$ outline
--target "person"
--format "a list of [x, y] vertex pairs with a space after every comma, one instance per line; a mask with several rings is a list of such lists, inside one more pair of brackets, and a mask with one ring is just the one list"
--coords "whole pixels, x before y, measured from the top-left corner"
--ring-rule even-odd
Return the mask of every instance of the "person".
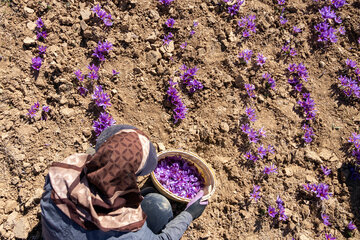
[[156, 169], [157, 161], [156, 151], [153, 145], [143, 132], [133, 126], [123, 125], [114, 125], [104, 130], [98, 137], [94, 155], [82, 153], [75, 154], [68, 157], [63, 161], [53, 163], [46, 178], [43, 195], [40, 203], [41, 209], [42, 237], [46, 240], [99, 240], [103, 239], [114, 240], [122, 239], [171, 240], [180, 239], [191, 222], [202, 214], [208, 202], [202, 200], [203, 193], [202, 189], [187, 205], [184, 211], [174, 218], [170, 203], [165, 197], [157, 193], [154, 188], [146, 188], [140, 191], [137, 185], [137, 176], [144, 176]]

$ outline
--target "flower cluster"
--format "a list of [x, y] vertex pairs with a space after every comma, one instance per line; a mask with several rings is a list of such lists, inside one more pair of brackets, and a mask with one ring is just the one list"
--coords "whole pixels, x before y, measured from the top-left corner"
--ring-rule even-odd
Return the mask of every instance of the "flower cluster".
[[[40, 56], [39, 56], [32, 58], [32, 68], [37, 71], [39, 71], [41, 67], [43, 61], [41, 57], [44, 57], [47, 47], [45, 46], [40, 45], [39, 47], [38, 45], [38, 51]], [[45, 40], [47, 36], [47, 32], [45, 30], [41, 31], [41, 29], [43, 29], [45, 27], [43, 22], [41, 18], [38, 18], [36, 22], [36, 27], [38, 31], [37, 34], [37, 40], [41, 40], [41, 39]]]
[[261, 76], [266, 80], [267, 80], [269, 85], [270, 85], [271, 88], [275, 90], [276, 85], [275, 81], [271, 76], [270, 74], [266, 72], [267, 73], [265, 73]]
[[244, 50], [240, 52], [238, 56], [239, 58], [244, 60], [246, 63], [247, 65], [251, 60], [251, 58], [253, 54], [252, 50], [246, 49], [244, 49]]
[[293, 77], [288, 79], [288, 83], [289, 83], [293, 86], [296, 91], [301, 92], [302, 90], [302, 83], [300, 83], [300, 79], [304, 80], [306, 83], [308, 79], [308, 73], [306, 68], [304, 64], [302, 63], [298, 64], [292, 63], [291, 65], [290, 63], [288, 69], [291, 74], [291, 75]]
[[293, 57], [297, 55], [297, 53], [295, 49], [294, 48], [290, 48], [289, 42], [288, 40], [282, 48], [281, 47], [282, 53], [283, 51], [285, 55], [288, 55]]
[[97, 57], [99, 61], [104, 61], [106, 60], [105, 57], [109, 52], [112, 48], [113, 45], [109, 42], [107, 41], [103, 42], [103, 43], [99, 41], [98, 44], [98, 46], [94, 49], [94, 53], [91, 55]]
[[105, 26], [109, 26], [108, 27], [113, 25], [112, 18], [111, 14], [106, 12], [106, 11], [101, 8], [100, 4], [98, 4], [91, 9], [97, 16], [98, 17], [102, 20]]
[[305, 132], [303, 138], [306, 143], [308, 143], [312, 142], [312, 136], [314, 136], [314, 134], [313, 130], [309, 125], [305, 124], [304, 124], [302, 128]]
[[180, 75], [180, 79], [181, 79], [183, 84], [189, 88], [189, 92], [192, 93], [193, 93], [197, 90], [199, 90], [203, 89], [203, 85], [197, 80], [195, 78], [196, 73], [198, 70], [198, 68], [196, 66], [192, 68], [188, 68], [185, 64], [183, 64], [180, 69], [181, 70], [184, 72]]
[[[338, 78], [341, 84], [341, 87], [346, 96], [349, 97], [353, 96], [357, 98], [360, 98], [360, 86], [357, 84], [360, 80], [360, 69], [357, 65], [356, 61], [350, 60], [352, 59], [347, 59], [345, 62], [349, 76], [345, 75], [345, 76], [342, 75]], [[352, 79], [352, 77], [357, 80], [357, 81]]]
[[318, 33], [319, 31], [318, 40], [320, 42], [325, 42], [329, 41], [333, 43], [336, 43], [337, 41], [338, 40], [336, 35], [335, 34], [336, 30], [332, 27], [326, 22], [322, 22], [314, 26], [315, 29]]
[[174, 119], [174, 123], [177, 123], [179, 119], [184, 119], [188, 109], [187, 108], [183, 103], [181, 97], [180, 99], [179, 93], [175, 87], [174, 87], [177, 83], [172, 81], [170, 78], [169, 82], [169, 86], [170, 85], [167, 91], [168, 96], [170, 101], [175, 107], [173, 111], [174, 111], [173, 117]]
[[164, 35], [163, 42], [164, 45], [169, 45], [169, 43], [173, 40], [170, 38], [173, 38], [173, 34], [170, 32], [169, 31], [168, 35]]
[[354, 144], [354, 148], [352, 152], [352, 156], [354, 156], [356, 160], [357, 163], [360, 164], [360, 134], [358, 134], [355, 132], [353, 132], [351, 138], [350, 136], [348, 142], [352, 143]]
[[255, 98], [256, 96], [254, 92], [255, 88], [256, 87], [252, 84], [246, 84], [244, 85], [246, 92], [247, 90], [247, 93], [250, 98]]
[[339, 8], [345, 5], [346, 4], [347, 4], [346, 0], [331, 0], [331, 2], [335, 8]]
[[260, 186], [254, 185], [253, 187], [253, 191], [250, 195], [250, 199], [254, 199], [256, 203], [261, 197], [260, 194]]
[[241, 125], [240, 128], [244, 134], [245, 133], [247, 135], [250, 143], [257, 143], [259, 141], [260, 137], [266, 137], [266, 131], [261, 128], [261, 129], [257, 131], [250, 127], [248, 123]]
[[263, 55], [259, 53], [257, 56], [256, 62], [258, 62], [256, 64], [261, 67], [262, 66], [265, 64], [267, 58], [263, 56]]
[[180, 156], [173, 156], [171, 157], [165, 157], [164, 159], [160, 160], [154, 172], [156, 178], [160, 183], [164, 187], [171, 192], [175, 194], [180, 197], [190, 199], [194, 198], [197, 193], [204, 187], [204, 180], [196, 167], [185, 159]]
[[256, 120], [255, 109], [254, 109], [250, 107], [246, 107], [246, 108], [245, 112], [249, 120], [250, 121], [255, 122]]
[[278, 195], [276, 200], [278, 211], [273, 207], [269, 206], [268, 209], [268, 214], [273, 218], [275, 218], [276, 215], [279, 214], [279, 220], [284, 221], [286, 221], [288, 217], [285, 213], [285, 207], [283, 206], [284, 202], [282, 200]]
[[323, 172], [324, 175], [327, 176], [331, 173], [331, 169], [329, 169], [325, 166], [321, 166], [321, 168]]
[[110, 98], [108, 95], [108, 94], [103, 91], [102, 86], [98, 85], [99, 86], [95, 86], [94, 93], [93, 91], [92, 99], [95, 100], [95, 104], [100, 107], [102, 107], [105, 111], [106, 107], [111, 107]]
[[168, 6], [172, 3], [171, 2], [175, 1], [173, 0], [159, 0], [159, 2], [161, 5]]
[[[233, 4], [228, 7], [228, 13], [232, 16], [236, 15], [239, 12], [240, 6], [246, 1], [242, 0], [236, 0]], [[230, 1], [228, 0], [222, 0], [226, 3], [227, 3]]]
[[331, 195], [333, 194], [328, 192], [329, 188], [330, 187], [326, 184], [321, 183], [319, 184], [304, 184], [303, 186], [305, 191], [312, 192], [316, 194], [316, 197], [320, 198], [322, 200], [326, 199], [327, 201]]
[[311, 120], [315, 118], [317, 110], [315, 108], [315, 104], [314, 100], [310, 97], [310, 93], [303, 93], [303, 101], [299, 100], [298, 103], [303, 109], [304, 111], [306, 120]]
[[[27, 115], [31, 118], [35, 118], [37, 113], [40, 109], [40, 105], [39, 102], [37, 102], [33, 104], [28, 111]], [[49, 106], [43, 105], [42, 108], [41, 116], [41, 120], [47, 120], [47, 113], [48, 113], [50, 109]]]
[[336, 16], [335, 10], [334, 12], [331, 8], [331, 6], [325, 6], [319, 10], [320, 13], [322, 17], [325, 21], [331, 19], [335, 19], [333, 20], [337, 23], [342, 23], [342, 21], [340, 17]]
[[45, 40], [47, 37], [47, 33], [45, 29], [44, 31], [45, 26], [41, 18], [38, 18], [36, 22], [37, 34], [37, 40], [42, 40], [40, 39]]
[[242, 17], [241, 20], [238, 21], [238, 25], [242, 30], [242, 36], [246, 38], [250, 36], [251, 36], [252, 33], [256, 33], [257, 28], [256, 27], [255, 22], [256, 16], [254, 15], [250, 15], [246, 17]]
[[102, 112], [99, 117], [97, 121], [93, 121], [93, 128], [96, 135], [97, 136], [99, 136], [103, 130], [104, 131], [107, 127], [114, 125], [116, 122], [108, 113], [104, 112]]
[[351, 220], [347, 226], [347, 228], [351, 231], [356, 229], [356, 227], [353, 223]]

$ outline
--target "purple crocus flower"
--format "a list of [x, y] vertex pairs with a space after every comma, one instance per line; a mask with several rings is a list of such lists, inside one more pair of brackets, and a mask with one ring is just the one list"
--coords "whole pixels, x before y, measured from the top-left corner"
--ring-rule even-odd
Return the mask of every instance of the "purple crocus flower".
[[262, 144], [258, 147], [257, 152], [258, 154], [261, 159], [262, 159], [266, 156], [268, 152], [266, 148], [264, 148], [264, 147]]
[[99, 117], [98, 120], [93, 122], [93, 128], [97, 137], [98, 136], [101, 134], [102, 130], [103, 131], [108, 127], [113, 125], [117, 122], [110, 116], [111, 115], [105, 112], [102, 112]]
[[48, 111], [49, 113], [50, 108], [49, 110], [49, 106], [43, 105], [42, 108], [43, 111], [47, 113]]
[[293, 26], [293, 32], [296, 33], [300, 33], [302, 30], [298, 27], [297, 26]]
[[42, 64], [42, 59], [39, 57], [36, 57], [32, 58], [32, 68], [35, 70], [39, 71]]
[[274, 165], [272, 164], [268, 167], [266, 166], [263, 171], [264, 174], [268, 174], [269, 175], [271, 173], [277, 173], [277, 167]]
[[280, 24], [284, 25], [285, 24], [289, 21], [285, 18], [285, 17], [281, 15], [280, 18]]
[[186, 42], [185, 42], [179, 46], [183, 49], [185, 49], [187, 47], [188, 43]]
[[78, 89], [79, 94], [82, 96], [86, 96], [88, 92], [88, 89], [82, 86], [79, 86]]
[[169, 45], [169, 43], [173, 40], [170, 38], [173, 38], [173, 35], [170, 31], [167, 36], [166, 34], [163, 39], [163, 44], [165, 45]]
[[260, 194], [260, 187], [261, 186], [253, 185], [253, 191], [250, 195], [250, 199], [254, 199], [256, 203], [261, 197]]
[[114, 69], [112, 71], [113, 76], [115, 76], [121, 73], [119, 72]]
[[44, 24], [41, 18], [38, 18], [36, 21], [36, 25], [38, 26], [35, 26], [39, 29], [40, 29], [45, 26], [44, 25]]
[[355, 68], [357, 65], [356, 61], [354, 61], [348, 58], [348, 60], [347, 58], [345, 62], [346, 64], [349, 68]]
[[352, 231], [356, 229], [356, 227], [353, 223], [351, 220], [347, 226], [348, 229]]
[[167, 19], [167, 21], [165, 23], [167, 27], [172, 28], [173, 28], [174, 24], [175, 24], [175, 20], [172, 18], [171, 18]]
[[276, 209], [270, 206], [268, 208], [268, 214], [273, 218], [276, 216], [278, 212], [277, 213]]
[[326, 240], [336, 240], [336, 237], [334, 237], [330, 234], [325, 234]]
[[44, 55], [46, 52], [47, 46], [41, 46], [41, 44], [38, 48], [39, 52], [40, 55]]
[[250, 107], [248, 108], [247, 106], [245, 112], [249, 119], [249, 120], [253, 122], [256, 121], [255, 109], [254, 109]]
[[287, 0], [278, 0], [278, 5], [284, 5], [286, 1]]
[[322, 172], [323, 170], [324, 175], [328, 176], [331, 172], [331, 169], [329, 169], [325, 166], [321, 166]]
[[98, 85], [99, 86], [95, 86], [94, 93], [93, 91], [92, 99], [95, 100], [96, 105], [100, 107], [104, 107], [103, 108], [105, 111], [106, 107], [111, 106], [110, 99], [110, 97], [103, 91], [102, 86]]
[[167, 6], [171, 4], [171, 2], [175, 1], [173, 0], [159, 0], [159, 3], [165, 6]]
[[346, 31], [344, 26], [340, 26], [338, 29], [338, 31], [341, 35], [345, 35]]
[[75, 75], [80, 82], [83, 82], [84, 80], [84, 76], [81, 71], [82, 70], [78, 70], [74, 72]]
[[248, 64], [250, 61], [253, 53], [252, 50], [246, 49], [243, 50], [243, 51], [239, 53], [238, 57], [242, 59]]
[[326, 226], [330, 226], [331, 225], [329, 221], [329, 216], [325, 214], [321, 214], [321, 216], [323, 220], [323, 222]]
[[258, 66], [263, 66], [264, 65], [266, 61], [266, 57], [265, 57], [261, 54], [259, 53], [257, 56], [257, 57], [256, 61]]

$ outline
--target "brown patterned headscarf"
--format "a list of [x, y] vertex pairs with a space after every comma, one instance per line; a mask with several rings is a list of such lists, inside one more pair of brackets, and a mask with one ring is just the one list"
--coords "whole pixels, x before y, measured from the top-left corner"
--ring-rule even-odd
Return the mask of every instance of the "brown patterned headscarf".
[[142, 210], [140, 205], [143, 198], [137, 185], [136, 179], [136, 175], [143, 167], [148, 158], [151, 144], [148, 138], [139, 129], [123, 129], [110, 137], [102, 144], [94, 155], [84, 154], [75, 154], [68, 157], [62, 162], [54, 163], [49, 170], [49, 176], [53, 190], [50, 197], [63, 213], [87, 230], [99, 229], [103, 231], [108, 231], [112, 230], [121, 231], [136, 231], [142, 227], [146, 219], [146, 215]]

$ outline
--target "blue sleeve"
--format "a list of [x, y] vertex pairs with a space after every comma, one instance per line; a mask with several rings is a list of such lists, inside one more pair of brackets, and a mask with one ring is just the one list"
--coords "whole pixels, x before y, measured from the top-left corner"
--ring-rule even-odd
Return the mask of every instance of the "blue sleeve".
[[141, 229], [135, 232], [126, 232], [112, 231], [104, 232], [100, 230], [93, 230], [89, 231], [84, 229], [64, 214], [53, 202], [50, 197], [52, 188], [48, 177], [47, 175], [44, 190], [45, 190], [40, 203], [42, 220], [42, 235], [44, 240], [61, 240], [65, 239], [70, 240], [97, 240], [101, 239], [108, 240], [151, 240], [179, 240], [187, 229], [192, 220], [192, 217], [190, 213], [184, 211], [181, 213], [167, 224], [160, 234], [154, 234], [147, 226], [146, 221]]

